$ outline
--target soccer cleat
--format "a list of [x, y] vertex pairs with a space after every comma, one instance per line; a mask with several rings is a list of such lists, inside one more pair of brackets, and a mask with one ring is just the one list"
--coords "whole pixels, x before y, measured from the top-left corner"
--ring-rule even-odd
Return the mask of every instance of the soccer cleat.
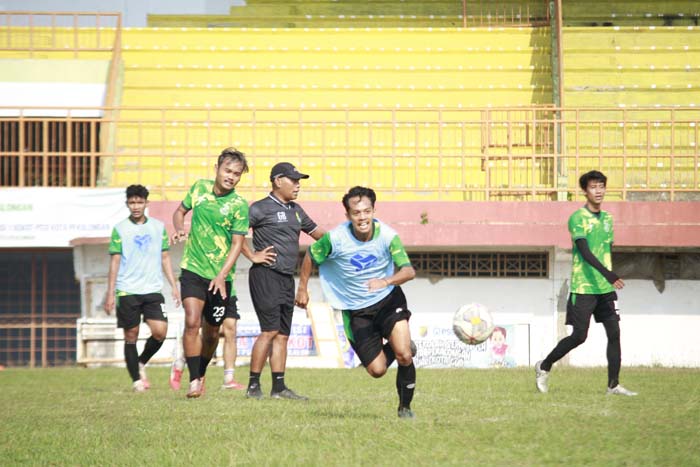
[[147, 377], [145, 369], [145, 365], [143, 363], [139, 362], [139, 373], [140, 379], [143, 383], [146, 390], [150, 388], [150, 383]]
[[281, 391], [277, 392], [271, 392], [270, 396], [275, 399], [303, 400], [304, 401], [308, 400], [308, 397], [297, 394], [289, 388], [286, 388]]
[[412, 355], [412, 357], [416, 357], [417, 353], [417, 347], [414, 341], [412, 340], [410, 340], [410, 348]]
[[404, 407], [399, 407], [398, 412], [398, 416], [399, 418], [408, 419], [414, 419], [415, 415], [410, 408]]
[[188, 398], [197, 398], [201, 396], [202, 395], [202, 391], [201, 389], [202, 385], [201, 383], [201, 379], [195, 379], [189, 382], [189, 389], [186, 396]]
[[241, 384], [234, 380], [229, 380], [231, 381], [226, 382], [222, 385], [222, 389], [230, 389], [241, 390], [245, 389], [245, 386]]
[[203, 396], [205, 393], [206, 392], [205, 385], [206, 376], [202, 376], [199, 380], [200, 380], [200, 394]]
[[632, 396], [636, 396], [639, 394], [638, 393], [627, 389], [621, 385], [619, 384], [612, 388], [608, 388], [606, 394], [609, 395], [617, 395]]
[[181, 385], [181, 380], [184, 368], [184, 361], [177, 359], [173, 362], [171, 368], [169, 382], [171, 389], [176, 391], [180, 389]]
[[134, 392], [136, 392], [140, 393], [144, 392], [148, 389], [147, 388], [142, 380], [138, 380], [134, 381], [132, 387]]
[[542, 361], [541, 360], [536, 363], [535, 367], [536, 379], [536, 387], [539, 392], [544, 393], [548, 393], [548, 385], [549, 371], [541, 370], [541, 365]]
[[259, 399], [263, 399], [264, 396], [260, 386], [259, 385], [255, 385], [253, 386], [249, 386], [246, 392], [246, 398], [251, 398], [261, 400]]

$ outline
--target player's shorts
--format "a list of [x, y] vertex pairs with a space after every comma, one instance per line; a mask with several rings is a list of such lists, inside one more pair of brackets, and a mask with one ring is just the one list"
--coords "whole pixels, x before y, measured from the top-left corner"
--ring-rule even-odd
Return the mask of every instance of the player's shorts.
[[226, 318], [240, 319], [237, 307], [237, 297], [231, 295], [231, 290], [232, 286], [231, 281], [226, 281], [225, 285], [228, 298], [225, 301], [219, 293], [215, 294], [208, 290], [211, 280], [202, 277], [195, 273], [183, 269], [180, 277], [181, 289], [181, 296], [183, 300], [191, 297], [199, 299], [205, 302], [202, 315], [207, 322], [213, 326], [220, 326]]
[[567, 304], [566, 324], [579, 329], [589, 329], [591, 315], [593, 315], [597, 323], [608, 321], [619, 321], [620, 317], [617, 311], [616, 304], [617, 296], [616, 291], [604, 294], [570, 294]]
[[343, 310], [343, 318], [346, 335], [353, 349], [364, 366], [369, 365], [380, 353], [384, 344], [383, 339], [388, 339], [396, 323], [403, 320], [409, 320], [412, 313], [408, 310], [405, 296], [401, 288], [396, 286], [389, 295], [374, 305], [358, 310]]
[[148, 320], [167, 321], [167, 315], [164, 305], [164, 296], [160, 293], [151, 293], [149, 294], [140, 294], [117, 296], [116, 314], [117, 318], [117, 325], [119, 328], [130, 329], [140, 325], [142, 314], [144, 320]]
[[249, 288], [252, 300], [262, 331], [278, 331], [280, 335], [290, 336], [294, 308], [295, 290], [294, 276], [281, 273], [260, 265], [253, 265], [249, 271]]

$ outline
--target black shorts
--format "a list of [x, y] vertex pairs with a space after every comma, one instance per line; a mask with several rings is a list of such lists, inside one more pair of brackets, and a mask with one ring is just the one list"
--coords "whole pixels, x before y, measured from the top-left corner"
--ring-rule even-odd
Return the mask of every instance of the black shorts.
[[593, 315], [597, 323], [608, 321], [619, 321], [620, 318], [616, 308], [616, 304], [617, 296], [616, 291], [604, 294], [570, 294], [567, 304], [566, 324], [578, 329], [588, 329], [590, 324], [590, 317]]
[[278, 331], [281, 335], [290, 336], [294, 308], [295, 290], [294, 276], [281, 273], [264, 266], [254, 265], [249, 271], [249, 289], [257, 317], [262, 331]]
[[208, 290], [211, 280], [202, 277], [195, 273], [183, 269], [180, 277], [181, 289], [181, 296], [183, 300], [191, 297], [199, 299], [205, 302], [202, 315], [207, 322], [213, 326], [220, 326], [225, 318], [229, 318], [240, 319], [237, 309], [237, 297], [231, 295], [231, 290], [232, 286], [231, 281], [226, 281], [225, 285], [228, 298], [225, 301], [219, 293], [215, 294]]
[[383, 339], [388, 339], [396, 323], [403, 320], [409, 320], [412, 313], [408, 310], [405, 295], [398, 285], [390, 294], [379, 302], [369, 307], [359, 310], [343, 310], [343, 319], [346, 336], [350, 342], [353, 349], [364, 366], [369, 365], [380, 353], [384, 344]]
[[142, 315], [145, 320], [150, 320], [167, 321], [167, 315], [164, 305], [164, 296], [160, 293], [149, 293], [151, 294], [117, 296], [116, 314], [117, 318], [117, 326], [120, 328], [130, 329], [140, 325]]

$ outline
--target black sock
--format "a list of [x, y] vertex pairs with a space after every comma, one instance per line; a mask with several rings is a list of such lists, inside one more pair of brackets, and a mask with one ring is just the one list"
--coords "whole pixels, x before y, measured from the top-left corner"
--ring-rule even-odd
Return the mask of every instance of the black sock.
[[210, 363], [211, 359], [204, 356], [200, 356], [200, 377], [204, 377], [205, 376], [208, 365]]
[[249, 379], [248, 388], [257, 387], [261, 386], [260, 385], [260, 377], [261, 373], [259, 372], [252, 372], [252, 370], [249, 374]]
[[200, 378], [200, 364], [201, 356], [193, 356], [191, 357], [186, 357], [186, 361], [189, 372], [190, 377], [190, 381]]
[[397, 390], [399, 397], [399, 407], [410, 408], [410, 405], [413, 398], [416, 381], [416, 370], [412, 361], [411, 364], [407, 366], [399, 365], [397, 374], [396, 383]]
[[134, 343], [125, 342], [124, 347], [124, 353], [126, 365], [128, 371], [132, 379], [132, 381], [136, 381], [140, 379], [138, 362], [139, 362], [137, 349], [135, 341]]
[[147, 339], [145, 344], [144, 349], [139, 358], [139, 362], [145, 365], [152, 357], [161, 347], [164, 341], [158, 341], [152, 336]]
[[272, 392], [280, 392], [286, 389], [284, 378], [285, 372], [272, 372]]
[[606, 353], [608, 364], [608, 387], [613, 388], [619, 384], [619, 376], [621, 364], [621, 352], [619, 321], [605, 321], [603, 324], [605, 328], [608, 340]]
[[383, 347], [383, 351], [386, 357], [386, 364], [387, 368], [391, 366], [391, 365], [395, 360], [396, 358], [395, 353], [389, 342], [386, 342]]
[[581, 328], [579, 329], [574, 327], [572, 334], [560, 340], [553, 350], [550, 353], [541, 363], [540, 368], [545, 371], [551, 371], [552, 365], [562, 358], [572, 350], [585, 342], [587, 338], [588, 328]]

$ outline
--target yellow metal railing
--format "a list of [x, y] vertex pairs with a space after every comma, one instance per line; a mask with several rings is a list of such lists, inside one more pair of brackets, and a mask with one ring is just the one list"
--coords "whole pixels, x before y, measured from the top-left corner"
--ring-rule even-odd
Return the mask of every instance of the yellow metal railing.
[[[156, 199], [179, 199], [183, 191], [199, 178], [212, 176], [215, 157], [224, 147], [235, 145], [249, 156], [252, 172], [241, 181], [240, 189], [253, 197], [266, 193], [270, 166], [281, 160], [291, 161], [313, 176], [304, 185], [307, 199], [333, 200], [353, 184], [371, 185], [388, 200], [548, 200], [575, 199], [578, 195], [577, 180], [581, 173], [593, 169], [603, 170], [610, 178], [608, 190], [610, 199], [696, 199], [700, 189], [700, 108], [600, 109], [564, 109], [542, 108], [369, 110], [365, 109], [259, 110], [196, 108], [134, 108], [104, 109], [104, 118], [88, 118], [18, 117], [0, 119], [0, 186], [119, 186], [135, 183], [147, 184]], [[99, 131], [111, 125], [114, 129], [114, 149], [99, 148]]]

